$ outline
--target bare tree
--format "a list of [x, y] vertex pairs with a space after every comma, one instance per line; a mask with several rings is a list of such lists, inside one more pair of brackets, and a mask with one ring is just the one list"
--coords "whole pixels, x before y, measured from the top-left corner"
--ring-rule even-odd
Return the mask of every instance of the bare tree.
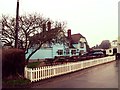
[[[22, 46], [25, 50], [26, 49], [28, 45], [27, 40], [31, 34], [34, 34], [39, 32], [39, 28], [40, 30], [42, 25], [45, 21], [47, 21], [46, 19], [39, 15], [26, 15], [19, 17], [19, 24], [18, 39], [18, 43], [20, 48], [21, 46], [21, 43], [23, 43], [23, 46]], [[15, 18], [5, 17], [7, 16], [2, 16], [2, 21], [1, 19], [2, 25], [2, 42], [4, 42], [6, 44], [10, 43], [12, 47], [13, 45], [14, 47], [15, 37], [15, 24], [16, 26]]]
[[11, 46], [12, 46], [13, 41], [14, 43], [15, 37], [15, 18], [12, 18], [8, 19], [10, 18], [6, 16], [2, 16], [2, 21], [1, 19], [2, 25], [2, 38], [1, 36], [2, 41], [5, 45], [8, 44]]
[[103, 40], [99, 46], [101, 49], [109, 49], [111, 46], [110, 41], [108, 40]]
[[[40, 49], [43, 44], [48, 43], [54, 43], [58, 42], [56, 43], [64, 42], [65, 40], [65, 33], [64, 29], [65, 31], [65, 25], [67, 25], [63, 22], [54, 22], [48, 18], [44, 18], [42, 15], [36, 14], [29, 14], [31, 15], [27, 15], [21, 16], [19, 18], [19, 23], [18, 40], [18, 48], [24, 49], [25, 50], [25, 54], [27, 54], [29, 49], [34, 48], [32, 52], [29, 55], [26, 60], [27, 60], [28, 63], [28, 61], [33, 54], [38, 50]], [[6, 44], [8, 44], [13, 47], [14, 47], [15, 39], [15, 18], [11, 18], [6, 16], [2, 16], [2, 21], [1, 19], [2, 25], [2, 42], [4, 42], [4, 46]]]
[[[29, 38], [29, 49], [32, 48], [32, 51], [27, 58], [27, 62], [33, 54], [42, 47], [43, 44], [47, 44], [50, 45], [48, 44], [61, 43], [65, 43], [65, 38], [66, 40], [65, 36], [65, 32], [64, 31], [65, 27], [65, 23], [64, 22], [62, 23], [55, 23], [55, 25], [51, 25], [50, 27], [52, 26], [54, 27], [50, 28], [49, 27], [49, 25], [47, 30], [46, 25], [44, 29], [44, 25], [45, 25], [47, 24], [43, 24], [43, 31], [39, 33], [35, 34]], [[47, 23], [49, 23], [48, 21]]]

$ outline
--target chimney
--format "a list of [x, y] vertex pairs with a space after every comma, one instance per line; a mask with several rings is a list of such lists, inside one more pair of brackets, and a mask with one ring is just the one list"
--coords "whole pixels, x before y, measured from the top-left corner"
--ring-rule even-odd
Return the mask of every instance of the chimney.
[[43, 27], [43, 32], [47, 31], [46, 30], [46, 24], [44, 22]]
[[48, 31], [51, 30], [51, 22], [50, 21], [47, 23]]
[[71, 29], [68, 29], [67, 35], [68, 33], [68, 38], [70, 41], [71, 37]]
[[69, 43], [69, 47], [72, 47], [72, 42], [71, 33], [71, 29], [68, 29], [68, 33], [67, 31]]

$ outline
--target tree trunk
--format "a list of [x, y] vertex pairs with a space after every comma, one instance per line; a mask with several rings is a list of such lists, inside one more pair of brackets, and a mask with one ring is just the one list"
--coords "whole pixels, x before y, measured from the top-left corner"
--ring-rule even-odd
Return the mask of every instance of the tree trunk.
[[41, 48], [42, 44], [40, 44], [40, 46], [28, 56], [26, 60], [26, 63], [27, 65], [30, 58], [35, 52]]

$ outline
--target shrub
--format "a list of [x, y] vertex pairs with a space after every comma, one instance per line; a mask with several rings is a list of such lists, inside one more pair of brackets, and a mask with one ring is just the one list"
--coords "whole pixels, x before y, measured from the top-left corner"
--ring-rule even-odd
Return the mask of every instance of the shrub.
[[3, 49], [2, 54], [2, 77], [4, 78], [10, 76], [10, 75], [15, 76], [17, 74], [23, 75], [24, 73], [25, 59], [25, 54], [23, 50], [17, 49]]

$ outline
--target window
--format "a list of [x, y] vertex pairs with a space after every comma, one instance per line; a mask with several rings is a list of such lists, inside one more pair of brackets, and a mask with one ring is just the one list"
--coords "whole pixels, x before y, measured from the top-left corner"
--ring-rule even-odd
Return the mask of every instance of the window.
[[79, 49], [77, 49], [77, 53], [79, 53]]
[[66, 49], [66, 53], [68, 56], [69, 52], [69, 49]]
[[83, 54], [84, 52], [84, 50], [80, 50], [80, 53]]
[[71, 52], [72, 56], [74, 54], [76, 54], [76, 50], [71, 50]]
[[110, 53], [113, 51], [109, 50], [109, 54]]
[[80, 42], [80, 48], [84, 48], [84, 43], [82, 42]]
[[59, 50], [57, 51], [58, 55], [63, 55], [63, 50]]

